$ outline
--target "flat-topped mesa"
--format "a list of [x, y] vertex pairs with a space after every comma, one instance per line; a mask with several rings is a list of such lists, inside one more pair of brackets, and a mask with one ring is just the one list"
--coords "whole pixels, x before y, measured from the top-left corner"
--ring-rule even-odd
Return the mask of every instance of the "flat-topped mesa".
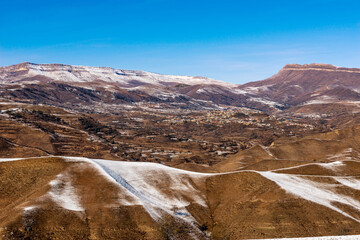
[[313, 63], [311, 64], [303, 64], [305, 65], [297, 64], [288, 64], [283, 67], [284, 68], [279, 71], [286, 71], [301, 70], [305, 70], [324, 71], [328, 71], [345, 72], [349, 72], [360, 73], [360, 68], [348, 68], [335, 66], [330, 64]]

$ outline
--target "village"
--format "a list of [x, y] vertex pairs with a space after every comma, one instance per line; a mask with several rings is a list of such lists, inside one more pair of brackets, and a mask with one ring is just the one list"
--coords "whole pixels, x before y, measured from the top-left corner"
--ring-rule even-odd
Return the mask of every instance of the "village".
[[239, 109], [233, 110], [232, 108], [228, 108], [223, 110], [208, 111], [204, 112], [198, 116], [173, 116], [175, 115], [168, 116], [165, 122], [174, 123], [180, 123], [188, 121], [193, 122], [197, 124], [204, 124], [208, 123], [217, 125], [218, 126], [223, 126], [230, 123], [240, 123], [248, 126], [251, 125], [258, 127], [273, 127], [272, 122], [276, 121], [278, 125], [291, 126], [296, 126], [305, 128], [311, 130], [315, 129], [313, 125], [309, 123], [306, 123], [302, 120], [291, 118], [279, 118], [272, 115], [268, 115], [260, 112], [256, 112], [242, 109], [238, 110]]
[[[63, 147], [57, 150], [59, 154], [76, 154], [75, 150], [81, 135], [88, 134], [88, 140], [95, 144], [100, 144], [106, 148], [115, 159], [130, 161], [157, 162], [172, 165], [191, 163], [211, 165], [223, 160], [229, 156], [257, 145], [269, 146], [279, 139], [283, 138], [303, 136], [321, 131], [321, 125], [312, 118], [299, 118], [270, 115], [254, 109], [224, 106], [215, 110], [211, 109], [207, 111], [182, 110], [173, 112], [169, 109], [165, 111], [144, 111], [138, 108], [121, 109], [110, 114], [95, 113], [91, 114], [68, 112], [59, 109], [39, 106], [35, 108], [24, 105], [14, 107], [4, 105], [1, 111], [3, 117], [42, 131], [51, 135], [53, 144]], [[153, 106], [146, 106], [142, 106], [154, 109]], [[58, 114], [54, 112], [67, 112]], [[79, 136], [78, 140], [73, 136]]]
[[101, 123], [110, 125], [122, 134], [116, 138], [114, 152], [123, 158], [135, 161], [152, 161], [170, 164], [189, 162], [211, 164], [218, 162], [230, 155], [249, 148], [257, 144], [267, 146], [271, 144], [277, 139], [284, 137], [293, 137], [316, 133], [319, 127], [314, 119], [281, 117], [266, 114], [260, 111], [246, 108], [232, 107], [225, 107], [219, 110], [199, 111], [166, 112], [148, 111], [129, 109], [124, 115], [119, 114], [115, 120]]

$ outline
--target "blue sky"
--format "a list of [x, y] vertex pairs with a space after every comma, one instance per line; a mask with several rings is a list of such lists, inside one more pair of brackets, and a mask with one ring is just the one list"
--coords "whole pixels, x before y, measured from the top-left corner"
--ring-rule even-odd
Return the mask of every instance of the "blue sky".
[[349, 67], [360, 67], [360, 1], [338, 0], [269, 1], [195, 0], [103, 0], [99, 1], [87, 0], [48, 0], [44, 1], [2, 0], [0, 7], [0, 65], [10, 65], [26, 61], [38, 63], [61, 63], [78, 65], [103, 66], [126, 69], [134, 69], [169, 74], [204, 76], [235, 83], [242, 83], [264, 79], [274, 74], [287, 63], [310, 63], [317, 62]]

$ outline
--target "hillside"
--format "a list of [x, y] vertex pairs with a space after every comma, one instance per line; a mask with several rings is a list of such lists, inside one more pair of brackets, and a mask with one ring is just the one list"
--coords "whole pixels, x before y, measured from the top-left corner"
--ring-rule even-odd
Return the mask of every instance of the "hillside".
[[136, 103], [155, 103], [171, 109], [181, 108], [194, 109], [217, 109], [219, 104], [256, 107], [272, 110], [276, 109], [276, 103], [240, 89], [239, 85], [224, 82], [203, 77], [199, 77], [164, 75], [149, 72], [117, 69], [102, 67], [75, 66], [59, 64], [44, 64], [23, 63], [0, 68], [0, 89], [4, 98], [35, 103], [43, 103], [65, 107], [76, 108], [82, 110], [90, 110], [89, 105], [95, 105], [99, 108], [109, 110], [112, 106], [132, 105]]
[[242, 86], [241, 89], [252, 92], [268, 98], [281, 104], [286, 105], [286, 112], [289, 114], [300, 114], [312, 116], [313, 115], [326, 114], [334, 116], [344, 112], [350, 114], [358, 113], [360, 100], [360, 69], [354, 68], [348, 68], [338, 67], [327, 64], [308, 64], [303, 65], [295, 64], [288, 64], [275, 75], [267, 79], [260, 81], [248, 83]]
[[129, 104], [140, 102], [149, 102], [163, 104], [169, 107], [172, 103], [176, 109], [185, 105], [186, 108], [214, 108], [214, 101], [207, 95], [214, 92], [218, 97], [220, 102], [227, 99], [239, 97], [239, 93], [234, 89], [235, 85], [203, 77], [195, 77], [164, 75], [141, 71], [124, 70], [101, 67], [94, 67], [76, 66], [57, 64], [43, 64], [24, 63], [0, 68], [0, 78], [2, 97], [9, 99], [63, 106], [81, 109], [91, 109], [89, 105], [100, 105], [106, 109], [114, 105]]
[[44, 238], [51, 236], [67, 239], [79, 238], [86, 239], [102, 239], [106, 238], [129, 239], [162, 239], [167, 237], [178, 239], [253, 239], [291, 237], [300, 237], [359, 234], [360, 208], [359, 181], [360, 168], [359, 159], [359, 126], [335, 132], [301, 139], [288, 143], [276, 143], [270, 147], [254, 147], [213, 166], [215, 173], [205, 173], [182, 170], [155, 163], [127, 162], [68, 157], [51, 157], [20, 159], [2, 159], [0, 163], [1, 171], [1, 190], [2, 194], [0, 224], [4, 236], [19, 238], [31, 237]]
[[[7, 196], [2, 202], [2, 234], [9, 237], [22, 238], [28, 237], [45, 238], [49, 236], [59, 237], [63, 239], [102, 239], [106, 238], [129, 239], [162, 239], [168, 237], [178, 239], [225, 239], [239, 239], [354, 234], [359, 234], [358, 221], [359, 197], [353, 194], [357, 191], [357, 178], [346, 175], [331, 174], [338, 171], [359, 166], [349, 161], [318, 165], [331, 172], [307, 176], [291, 173], [244, 171], [222, 174], [202, 174], [169, 168], [153, 163], [126, 163], [102, 160], [72, 159], [65, 160], [48, 158], [2, 162], [1, 166], [7, 170], [3, 178], [2, 192]], [[41, 178], [25, 187], [19, 184], [28, 181], [27, 177], [41, 174]], [[47, 182], [44, 174], [47, 164], [55, 173], [48, 172]], [[358, 175], [357, 170], [353, 170], [352, 174]], [[61, 166], [68, 166], [60, 172]], [[9, 177], [14, 175], [17, 180]]]

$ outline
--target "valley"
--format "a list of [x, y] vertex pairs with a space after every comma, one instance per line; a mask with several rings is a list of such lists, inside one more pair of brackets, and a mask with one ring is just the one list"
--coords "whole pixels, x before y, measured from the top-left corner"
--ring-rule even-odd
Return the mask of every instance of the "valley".
[[139, 71], [57, 64], [23, 63], [0, 68], [0, 238], [7, 239], [268, 239], [311, 237], [315, 239], [355, 239], [360, 233], [360, 108], [360, 95], [356, 92], [360, 87], [360, 70], [337, 67], [325, 64], [287, 65], [277, 74], [265, 80], [239, 85], [202, 77], [174, 76]]

